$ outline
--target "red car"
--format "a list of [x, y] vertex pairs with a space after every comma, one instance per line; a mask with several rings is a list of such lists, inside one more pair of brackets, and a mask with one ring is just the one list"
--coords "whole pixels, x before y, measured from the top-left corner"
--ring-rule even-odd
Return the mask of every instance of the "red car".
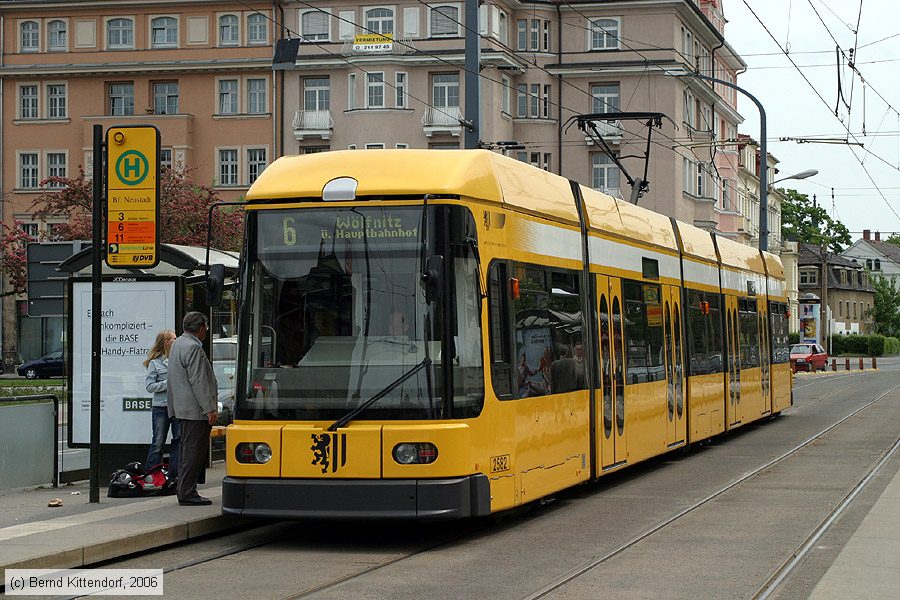
[[794, 373], [803, 370], [810, 372], [827, 369], [828, 355], [824, 348], [818, 344], [812, 343], [802, 343], [793, 345], [790, 350], [790, 362]]

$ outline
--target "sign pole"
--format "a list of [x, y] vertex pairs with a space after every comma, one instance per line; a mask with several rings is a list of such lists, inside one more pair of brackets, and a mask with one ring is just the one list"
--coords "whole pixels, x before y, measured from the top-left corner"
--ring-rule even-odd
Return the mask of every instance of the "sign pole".
[[92, 250], [92, 309], [91, 313], [92, 357], [91, 367], [90, 446], [89, 503], [99, 503], [100, 437], [101, 367], [102, 282], [103, 218], [102, 195], [103, 187], [104, 162], [103, 125], [93, 125], [93, 149]]

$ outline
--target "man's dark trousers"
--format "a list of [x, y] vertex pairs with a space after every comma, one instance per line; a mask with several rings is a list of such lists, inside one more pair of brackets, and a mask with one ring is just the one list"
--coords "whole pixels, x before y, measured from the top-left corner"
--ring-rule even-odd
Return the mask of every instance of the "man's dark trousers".
[[188, 500], [198, 497], [197, 484], [206, 467], [210, 432], [212, 427], [207, 420], [193, 420], [179, 419], [181, 441], [178, 476], [177, 494], [178, 500]]

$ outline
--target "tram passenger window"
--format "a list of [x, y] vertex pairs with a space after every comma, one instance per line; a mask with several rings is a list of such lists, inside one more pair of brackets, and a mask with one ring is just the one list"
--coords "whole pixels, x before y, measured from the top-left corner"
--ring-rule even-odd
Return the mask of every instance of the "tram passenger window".
[[788, 318], [786, 305], [782, 303], [770, 303], [770, 317], [772, 336], [772, 364], [784, 364], [789, 362]]
[[489, 311], [489, 331], [491, 354], [491, 372], [494, 390], [498, 397], [511, 397], [513, 390], [511, 359], [509, 349], [508, 290], [508, 271], [506, 263], [494, 262], [489, 271], [488, 291]]
[[756, 312], [756, 300], [739, 299], [739, 329], [740, 351], [740, 365], [742, 369], [751, 368], [760, 366], [760, 352], [759, 325]]
[[719, 295], [693, 290], [688, 292], [687, 319], [690, 350], [690, 375], [702, 375], [719, 373], [723, 370], [722, 351], [721, 315], [719, 309]]
[[663, 341], [663, 331], [662, 306], [660, 302], [660, 286], [651, 284], [643, 284], [635, 282], [623, 282], [625, 302], [625, 335], [627, 348], [626, 369], [626, 382], [630, 384], [663, 380], [665, 376], [665, 359]]
[[513, 312], [515, 351], [515, 388], [512, 394], [518, 398], [568, 392], [585, 388], [584, 349], [582, 345], [582, 325], [581, 302], [578, 273], [516, 263], [514, 270], [515, 276], [519, 283], [519, 297], [514, 299]]

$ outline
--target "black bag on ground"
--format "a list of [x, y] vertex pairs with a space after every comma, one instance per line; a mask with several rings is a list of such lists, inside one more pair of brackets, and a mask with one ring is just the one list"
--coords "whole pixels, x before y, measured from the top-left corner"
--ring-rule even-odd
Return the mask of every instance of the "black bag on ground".
[[163, 463], [144, 469], [140, 462], [128, 463], [123, 469], [116, 470], [111, 476], [108, 491], [108, 497], [118, 498], [131, 497], [140, 497], [164, 495], [170, 495], [175, 493], [177, 480], [169, 477], [167, 464]]

